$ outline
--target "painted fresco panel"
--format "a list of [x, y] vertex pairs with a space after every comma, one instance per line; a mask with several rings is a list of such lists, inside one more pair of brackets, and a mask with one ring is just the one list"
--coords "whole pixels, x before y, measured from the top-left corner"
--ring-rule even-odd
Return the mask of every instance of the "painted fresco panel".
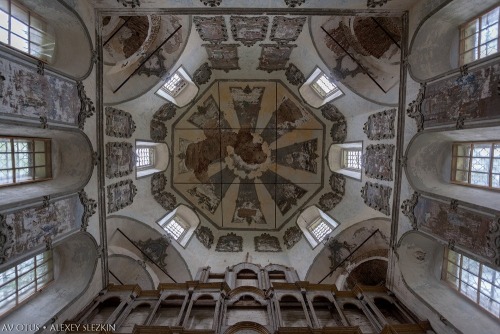
[[46, 238], [54, 239], [68, 233], [76, 230], [80, 228], [83, 208], [77, 195], [71, 197], [53, 202], [47, 206], [43, 206], [21, 210], [6, 215], [6, 223], [13, 228], [13, 237], [14, 243], [8, 258], [14, 258], [46, 243]]
[[49, 121], [60, 122], [77, 126], [80, 104], [76, 82], [64, 80], [47, 72], [43, 75], [38, 74], [36, 68], [30, 67], [2, 58], [0, 61], [0, 73], [5, 79], [0, 81], [0, 95], [1, 113], [10, 114], [15, 116], [19, 116], [39, 119], [41, 117], [46, 117]]
[[417, 204], [414, 210], [418, 229], [438, 236], [440, 238], [448, 241], [452, 241], [456, 244], [466, 248], [473, 252], [481, 255], [487, 258], [492, 258], [495, 251], [487, 247], [490, 227], [494, 223], [494, 218], [486, 215], [471, 211], [461, 207], [452, 210], [451, 204], [420, 196]]
[[425, 93], [425, 97], [422, 103], [422, 113], [424, 117], [424, 128], [444, 124], [455, 123], [459, 117], [465, 118], [465, 121], [472, 120], [494, 118], [500, 117], [500, 97], [498, 93], [498, 85], [500, 78], [500, 64], [497, 63], [477, 69], [466, 75], [457, 76], [429, 84], [426, 88]]

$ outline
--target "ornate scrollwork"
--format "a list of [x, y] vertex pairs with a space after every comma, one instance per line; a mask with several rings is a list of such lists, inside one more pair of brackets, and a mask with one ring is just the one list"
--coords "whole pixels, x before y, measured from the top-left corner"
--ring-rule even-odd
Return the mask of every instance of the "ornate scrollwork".
[[94, 105], [90, 98], [87, 97], [83, 83], [81, 81], [77, 81], [77, 86], [78, 94], [80, 101], [80, 111], [78, 115], [78, 124], [79, 128], [83, 130], [84, 128], [86, 118], [88, 118], [94, 115], [95, 109]]
[[234, 233], [228, 233], [228, 234], [219, 238], [215, 250], [218, 252], [241, 252], [243, 249], [243, 237], [239, 236]]
[[162, 237], [155, 239], [150, 238], [145, 241], [138, 241], [137, 244], [138, 248], [148, 256], [145, 256], [145, 260], [151, 259], [156, 264], [160, 265], [165, 268], [166, 267], [167, 249], [170, 244], [168, 237], [162, 236]]
[[493, 253], [493, 257], [492, 261], [496, 266], [500, 266], [500, 217], [496, 217], [490, 224], [490, 226], [487, 237], [487, 247], [491, 249]]
[[303, 73], [292, 63], [290, 63], [285, 72], [285, 75], [287, 79], [290, 84], [298, 86], [302, 85], [305, 81], [305, 78]]
[[404, 200], [401, 206], [402, 212], [410, 221], [411, 226], [414, 230], [418, 230], [418, 226], [416, 217], [414, 213], [415, 208], [418, 203], [419, 194], [416, 192], [414, 192], [411, 197], [412, 198]]
[[88, 226], [89, 218], [96, 213], [97, 204], [95, 200], [88, 198], [88, 197], [86, 193], [83, 189], [78, 192], [78, 193], [80, 201], [84, 209], [84, 210], [81, 221], [81, 231], [86, 231]]
[[207, 83], [210, 79], [212, 74], [212, 70], [207, 62], [206, 62], [200, 66], [194, 73], [193, 76], [193, 80], [197, 85], [201, 85]]
[[292, 226], [286, 230], [284, 235], [283, 238], [284, 243], [287, 249], [291, 249], [301, 238], [302, 237], [302, 233], [301, 229], [297, 226]]
[[374, 8], [378, 6], [382, 6], [388, 2], [388, 0], [367, 0], [367, 7], [370, 8]]
[[7, 224], [5, 215], [0, 214], [0, 263], [4, 263], [7, 259], [12, 250], [12, 247], [14, 243], [13, 234], [13, 227]]
[[195, 234], [198, 240], [208, 249], [210, 249], [214, 241], [214, 236], [210, 228], [209, 228], [205, 226], [200, 226], [195, 230]]
[[426, 83], [422, 83], [420, 87], [420, 89], [417, 96], [415, 100], [409, 104], [409, 106], [407, 110], [407, 115], [410, 117], [415, 119], [417, 126], [417, 131], [419, 132], [423, 130], [424, 128], [424, 117], [421, 110], [422, 104], [423, 101], [425, 97]]
[[280, 247], [279, 239], [275, 236], [271, 236], [271, 235], [267, 233], [263, 233], [262, 235], [254, 237], [255, 249], [255, 251], [260, 252], [281, 252], [282, 250], [281, 245]]

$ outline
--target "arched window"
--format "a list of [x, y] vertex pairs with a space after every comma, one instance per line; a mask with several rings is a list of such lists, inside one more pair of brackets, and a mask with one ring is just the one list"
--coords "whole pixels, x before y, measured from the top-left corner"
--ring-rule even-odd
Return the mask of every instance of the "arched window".
[[444, 252], [445, 256], [443, 263], [443, 279], [450, 284], [461, 293], [500, 319], [500, 271], [494, 269], [453, 250], [448, 249]]
[[55, 45], [55, 38], [48, 31], [47, 23], [41, 18], [16, 2], [8, 0], [0, 1], [0, 42], [1, 42], [41, 60], [49, 63], [53, 57]]
[[52, 256], [52, 251], [45, 252], [30, 258], [0, 273], [0, 315], [4, 314], [25, 301], [41, 290], [54, 279], [54, 274]]
[[51, 140], [43, 138], [0, 137], [0, 187], [15, 184], [41, 181], [50, 179], [52, 175], [51, 162]]
[[460, 66], [488, 56], [498, 52], [499, 32], [499, 23], [500, 7], [497, 6], [465, 23], [460, 30], [460, 48], [459, 52], [460, 56]]

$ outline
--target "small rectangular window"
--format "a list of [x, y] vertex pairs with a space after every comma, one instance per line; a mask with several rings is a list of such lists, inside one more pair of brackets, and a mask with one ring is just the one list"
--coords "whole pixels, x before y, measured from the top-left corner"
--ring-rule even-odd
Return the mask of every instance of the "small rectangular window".
[[361, 169], [361, 158], [362, 154], [360, 149], [343, 149], [342, 152], [342, 168], [358, 171], [362, 170]]
[[179, 240], [184, 233], [185, 233], [186, 229], [183, 225], [178, 218], [175, 218], [171, 220], [165, 225], [163, 227], [167, 233], [169, 233], [175, 240]]
[[141, 168], [146, 168], [153, 167], [155, 162], [155, 148], [153, 147], [137, 147], [136, 150], [136, 167]]
[[319, 219], [312, 223], [308, 228], [308, 229], [314, 238], [319, 242], [320, 242], [333, 231], [330, 225], [323, 220], [323, 219], [319, 218]]
[[50, 179], [52, 175], [51, 166], [51, 143], [50, 139], [34, 138], [8, 137], [0, 137], [0, 187], [5, 186], [22, 183], [33, 182]]
[[54, 279], [53, 270], [52, 251], [46, 251], [0, 273], [0, 315], [4, 314], [30, 297], [43, 288]]
[[462, 26], [460, 30], [460, 63], [461, 65], [469, 63], [478, 59], [483, 58], [498, 52], [498, 46], [499, 38], [498, 34], [499, 26], [499, 7], [497, 7], [471, 20]]
[[176, 72], [172, 76], [168, 78], [164, 85], [161, 88], [161, 90], [173, 97], [177, 96], [180, 92], [181, 90], [187, 86], [187, 82], [181, 75]]
[[451, 181], [455, 183], [492, 189], [500, 189], [500, 142], [473, 142], [471, 143], [454, 143], [452, 150], [452, 160]]
[[443, 279], [454, 287], [458, 291], [500, 319], [500, 272], [490, 267], [452, 250], [448, 249], [445, 252], [445, 258], [443, 262]]
[[338, 91], [339, 89], [325, 74], [321, 72], [319, 76], [315, 79], [311, 85], [311, 86], [318, 95], [323, 99]]

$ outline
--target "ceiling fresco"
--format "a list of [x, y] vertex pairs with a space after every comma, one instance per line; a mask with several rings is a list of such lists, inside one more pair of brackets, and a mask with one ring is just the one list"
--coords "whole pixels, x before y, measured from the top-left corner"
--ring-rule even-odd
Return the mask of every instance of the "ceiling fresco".
[[172, 134], [173, 151], [172, 188], [215, 225], [222, 228], [241, 229], [278, 229], [284, 224], [322, 188], [323, 179], [324, 125], [311, 111], [303, 107], [297, 98], [279, 81], [215, 81], [185, 113], [174, 124]]

